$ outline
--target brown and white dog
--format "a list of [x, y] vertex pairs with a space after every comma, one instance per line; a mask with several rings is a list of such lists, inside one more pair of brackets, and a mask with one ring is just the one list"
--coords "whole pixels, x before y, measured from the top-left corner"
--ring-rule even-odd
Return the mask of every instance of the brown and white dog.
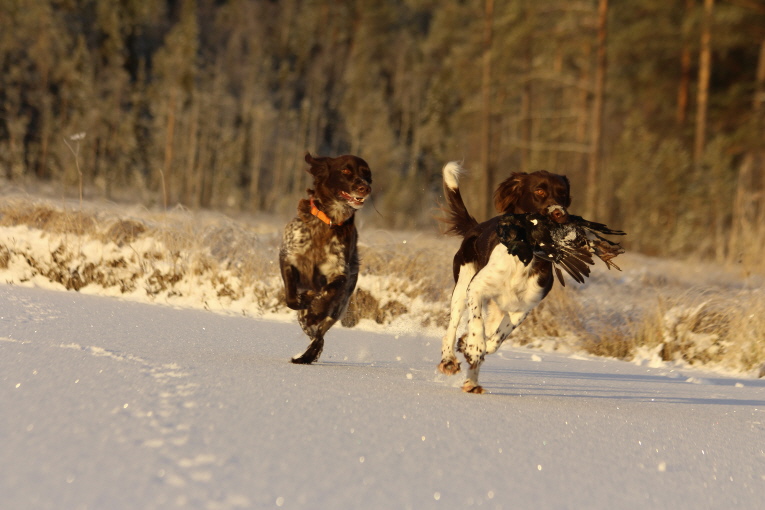
[[363, 206], [371, 191], [372, 176], [367, 162], [357, 156], [347, 155], [336, 157], [312, 157], [309, 152], [305, 157], [314, 180], [313, 189], [307, 189], [308, 197], [299, 201], [297, 215], [285, 228], [279, 257], [281, 273], [284, 282], [287, 307], [298, 311], [298, 321], [311, 342], [305, 352], [292, 358], [292, 363], [309, 364], [318, 359], [323, 349], [325, 334], [345, 312], [357, 281], [359, 269], [359, 259], [357, 251], [357, 232], [354, 222], [355, 212]]
[[[453, 260], [453, 274], [456, 283], [452, 295], [449, 326], [442, 342], [441, 362], [438, 366], [439, 371], [450, 376], [461, 370], [455, 354], [456, 332], [465, 311], [469, 307], [467, 330], [458, 343], [457, 348], [464, 356], [468, 364], [467, 375], [462, 387], [464, 392], [483, 393], [483, 389], [478, 383], [479, 370], [486, 354], [494, 353], [526, 316], [550, 292], [554, 279], [552, 263], [535, 256], [525, 262], [509, 253], [507, 247], [500, 243], [497, 231], [501, 215], [480, 223], [467, 211], [459, 190], [459, 177], [463, 171], [459, 163], [449, 162], [443, 169], [444, 196], [446, 201], [446, 217], [442, 220], [449, 225], [447, 232], [464, 238]], [[546, 215], [559, 224], [568, 220], [567, 208], [571, 202], [569, 181], [566, 177], [544, 171], [530, 173], [515, 173], [499, 185], [494, 196], [495, 209], [500, 213], [537, 213]]]

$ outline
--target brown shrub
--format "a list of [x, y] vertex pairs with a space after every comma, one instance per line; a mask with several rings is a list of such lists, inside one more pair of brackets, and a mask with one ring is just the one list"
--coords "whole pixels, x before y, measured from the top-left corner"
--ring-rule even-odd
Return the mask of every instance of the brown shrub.
[[101, 238], [104, 242], [113, 242], [118, 246], [122, 246], [133, 242], [146, 232], [147, 228], [144, 224], [134, 220], [125, 220], [119, 219], [111, 223], [111, 224], [102, 235]]
[[362, 319], [370, 319], [379, 324], [388, 323], [397, 317], [408, 312], [407, 307], [401, 303], [394, 300], [387, 303], [381, 307], [380, 301], [367, 291], [362, 288], [357, 288], [350, 300], [348, 308], [344, 317], [341, 322], [344, 327], [353, 327]]

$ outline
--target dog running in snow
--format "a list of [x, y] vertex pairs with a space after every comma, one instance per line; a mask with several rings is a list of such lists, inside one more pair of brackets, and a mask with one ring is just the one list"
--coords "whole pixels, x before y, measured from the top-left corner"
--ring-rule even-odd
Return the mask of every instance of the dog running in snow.
[[356, 211], [362, 208], [371, 191], [372, 175], [368, 163], [355, 155], [345, 155], [337, 157], [313, 157], [309, 152], [304, 159], [310, 166], [308, 172], [314, 177], [313, 188], [307, 190], [308, 197], [298, 201], [297, 215], [285, 228], [279, 256], [281, 274], [284, 283], [287, 307], [297, 311], [298, 321], [311, 343], [303, 353], [292, 358], [293, 363], [310, 365], [320, 357], [324, 344], [324, 335], [345, 312], [357, 282], [359, 270], [359, 259], [357, 249], [357, 232], [354, 222]]
[[[453, 275], [456, 283], [452, 294], [449, 325], [442, 342], [441, 360], [437, 370], [449, 376], [461, 371], [454, 348], [463, 354], [468, 365], [463, 391], [471, 393], [484, 393], [478, 382], [479, 371], [486, 354], [493, 354], [512, 332], [552, 289], [554, 279], [552, 262], [536, 256], [523, 260], [510, 252], [500, 239], [498, 229], [504, 214], [519, 214], [538, 213], [557, 223], [565, 223], [568, 218], [567, 208], [571, 202], [569, 180], [564, 176], [544, 171], [529, 173], [514, 173], [499, 185], [494, 196], [495, 208], [501, 215], [480, 223], [468, 212], [460, 194], [459, 177], [464, 171], [458, 162], [449, 162], [443, 169], [443, 179], [446, 217], [442, 219], [448, 226], [447, 232], [464, 238], [453, 260]], [[456, 332], [467, 306], [469, 310], [467, 331], [457, 343]]]

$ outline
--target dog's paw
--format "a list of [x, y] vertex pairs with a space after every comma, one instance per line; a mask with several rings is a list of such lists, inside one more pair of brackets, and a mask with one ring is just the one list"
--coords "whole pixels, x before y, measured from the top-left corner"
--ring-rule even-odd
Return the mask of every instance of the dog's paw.
[[318, 359], [321, 354], [321, 349], [315, 349], [309, 346], [309, 349], [303, 354], [292, 357], [290, 361], [294, 364], [311, 364]]
[[456, 359], [452, 358], [453, 359], [444, 360], [438, 365], [438, 369], [442, 374], [449, 375], [454, 375], [460, 371], [460, 363]]
[[302, 310], [310, 308], [316, 296], [316, 292], [310, 290], [305, 292], [301, 293], [297, 296], [297, 309]]
[[291, 309], [292, 310], [299, 311], [307, 308], [307, 305], [301, 304], [300, 300], [295, 300], [293, 301], [287, 301], [286, 303], [287, 307]]
[[310, 291], [298, 294], [292, 299], [287, 299], [286, 303], [289, 308], [296, 311], [305, 310], [309, 308], [313, 300], [314, 293]]
[[317, 360], [321, 355], [323, 350], [324, 342], [323, 338], [320, 337], [312, 340], [305, 352], [302, 354], [291, 358], [291, 362], [295, 364], [310, 364]]
[[315, 357], [310, 357], [303, 354], [304, 355], [296, 356], [290, 359], [291, 363], [296, 364], [310, 364], [314, 362], [315, 361]]
[[465, 381], [462, 387], [462, 391], [468, 393], [479, 394], [483, 394], [484, 390], [481, 386], [474, 383], [470, 381]]

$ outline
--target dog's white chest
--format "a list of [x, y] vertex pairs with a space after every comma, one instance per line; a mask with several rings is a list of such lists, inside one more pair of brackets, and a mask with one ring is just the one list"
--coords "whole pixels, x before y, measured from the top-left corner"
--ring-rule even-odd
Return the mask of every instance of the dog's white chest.
[[544, 289], [539, 283], [538, 279], [531, 271], [531, 265], [526, 266], [516, 257], [509, 254], [504, 246], [500, 244], [493, 250], [488, 263], [476, 276], [471, 284], [471, 290], [476, 291], [488, 298], [496, 301], [500, 308], [507, 311], [528, 311], [538, 304], [544, 296]]

